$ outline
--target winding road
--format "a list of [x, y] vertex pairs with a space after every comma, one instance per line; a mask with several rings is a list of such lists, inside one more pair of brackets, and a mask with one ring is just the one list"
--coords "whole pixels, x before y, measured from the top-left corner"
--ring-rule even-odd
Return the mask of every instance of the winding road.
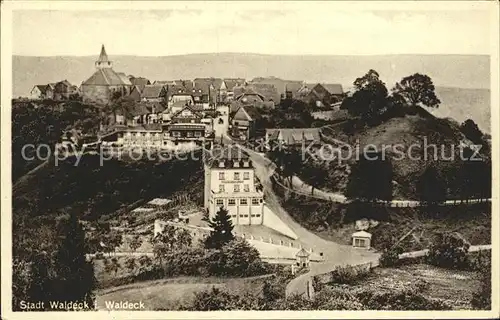
[[[306, 293], [307, 283], [312, 276], [333, 270], [336, 266], [343, 265], [352, 265], [378, 261], [380, 254], [346, 245], [342, 245], [334, 242], [323, 239], [305, 228], [295, 221], [285, 209], [281, 206], [279, 197], [274, 193], [271, 180], [275, 167], [274, 163], [263, 156], [243, 146], [237, 145], [249, 154], [255, 168], [255, 173], [263, 185], [266, 205], [284, 222], [295, 232], [299, 240], [306, 247], [311, 248], [316, 252], [322, 252], [325, 260], [321, 263], [312, 263], [308, 272], [294, 279], [287, 285], [286, 292], [287, 296], [291, 294], [302, 294]], [[234, 143], [229, 137], [225, 136], [225, 140], [230, 143]]]

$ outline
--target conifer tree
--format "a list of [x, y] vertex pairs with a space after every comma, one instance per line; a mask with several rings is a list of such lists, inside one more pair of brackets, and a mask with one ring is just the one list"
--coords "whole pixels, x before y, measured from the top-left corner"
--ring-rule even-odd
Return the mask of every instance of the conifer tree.
[[72, 302], [76, 301], [82, 303], [86, 302], [91, 309], [94, 305], [93, 300], [93, 292], [96, 282], [92, 263], [86, 260], [85, 243], [85, 233], [75, 214], [71, 214], [68, 220], [62, 222], [60, 233], [63, 239], [56, 255], [55, 264], [55, 268], [57, 276], [54, 295], [55, 300], [59, 302]]
[[215, 216], [213, 220], [209, 222], [209, 226], [213, 229], [210, 234], [205, 241], [205, 247], [208, 248], [220, 249], [224, 245], [228, 243], [234, 239], [234, 235], [232, 234], [233, 226], [229, 215], [227, 210], [221, 207]]

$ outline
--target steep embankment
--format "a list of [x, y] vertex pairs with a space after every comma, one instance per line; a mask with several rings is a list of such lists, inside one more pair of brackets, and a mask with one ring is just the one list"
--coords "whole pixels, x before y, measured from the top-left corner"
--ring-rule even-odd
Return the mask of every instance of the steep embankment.
[[[351, 165], [355, 163], [357, 154], [362, 154], [364, 150], [376, 150], [385, 154], [387, 158], [391, 160], [394, 176], [394, 199], [416, 199], [416, 183], [420, 175], [431, 163], [435, 165], [447, 181], [449, 187], [448, 198], [458, 198], [457, 190], [453, 190], [453, 180], [456, 175], [456, 171], [463, 162], [461, 155], [461, 143], [470, 143], [459, 130], [459, 124], [451, 119], [441, 119], [424, 111], [419, 114], [392, 118], [378, 125], [355, 130], [349, 130], [349, 122], [322, 130], [326, 141], [332, 143], [334, 139], [342, 141], [350, 145], [351, 156], [347, 150], [342, 154], [346, 159], [341, 161], [335, 160], [327, 164], [329, 175], [324, 184], [315, 186], [317, 187], [339, 192], [344, 192], [347, 183]], [[303, 180], [311, 184], [314, 183], [306, 176], [302, 175]], [[481, 151], [482, 157], [488, 157], [488, 152]]]

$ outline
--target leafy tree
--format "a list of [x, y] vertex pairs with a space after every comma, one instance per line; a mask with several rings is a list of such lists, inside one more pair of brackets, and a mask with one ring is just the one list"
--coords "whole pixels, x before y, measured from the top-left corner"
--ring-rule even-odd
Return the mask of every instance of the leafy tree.
[[140, 272], [144, 272], [146, 269], [152, 265], [152, 261], [150, 257], [146, 255], [144, 255], [139, 258]]
[[228, 243], [234, 239], [234, 236], [232, 232], [234, 226], [233, 225], [227, 210], [221, 207], [214, 217], [213, 221], [210, 221], [209, 226], [213, 229], [208, 236], [205, 241], [205, 247], [208, 248], [220, 249], [224, 245]]
[[380, 153], [366, 153], [352, 166], [346, 189], [346, 197], [354, 200], [369, 201], [383, 200], [388, 201], [392, 199], [392, 182], [393, 174], [391, 162], [387, 159], [383, 159]]
[[435, 93], [435, 88], [431, 79], [429, 76], [416, 73], [415, 74], [405, 77], [398, 83], [397, 82], [394, 89], [393, 87], [393, 92], [403, 97], [409, 105], [416, 106], [424, 106], [432, 108], [437, 108], [441, 102], [437, 97]]
[[292, 182], [293, 176], [300, 172], [303, 163], [300, 152], [297, 148], [291, 148], [284, 151], [283, 155], [282, 166], [282, 172], [285, 178], [289, 178], [289, 184], [292, 188], [293, 185]]
[[142, 240], [139, 235], [137, 235], [133, 237], [129, 245], [132, 250], [135, 251], [142, 245]]
[[351, 96], [344, 99], [341, 105], [340, 109], [346, 109], [350, 115], [367, 120], [372, 120], [377, 118], [385, 109], [387, 105], [388, 93], [385, 83], [380, 80], [379, 75], [375, 70], [371, 69], [362, 77], [358, 78], [354, 81], [355, 92]]
[[113, 257], [109, 262], [107, 272], [113, 272], [115, 277], [116, 277], [118, 271], [121, 267], [121, 265], [116, 257]]
[[446, 199], [446, 186], [442, 178], [434, 165], [430, 165], [430, 166], [426, 168], [420, 177], [417, 183], [416, 188], [417, 193], [421, 201], [430, 204], [435, 204], [440, 202]]
[[430, 247], [427, 255], [427, 259], [430, 264], [445, 268], [454, 269], [465, 269], [468, 265], [468, 256], [467, 256], [470, 244], [456, 234], [452, 233], [439, 233], [433, 242]]
[[93, 291], [95, 288], [96, 282], [92, 263], [86, 261], [85, 250], [85, 234], [76, 216], [73, 213], [66, 221], [62, 220], [61, 235], [63, 238], [56, 255], [55, 264], [55, 269], [57, 276], [54, 293], [54, 300], [61, 301], [72, 301], [87, 302], [89, 306], [93, 306]]
[[116, 96], [112, 99], [110, 103], [106, 108], [106, 112], [113, 114], [113, 118], [115, 122], [119, 113], [127, 118], [130, 118], [137, 102], [132, 97], [128, 96], [121, 96], [121, 94], [115, 92]]
[[472, 120], [470, 119], [466, 119], [460, 126], [460, 131], [464, 134], [466, 138], [473, 142], [475, 144], [482, 145], [485, 143], [483, 137], [484, 137], [484, 133], [480, 130], [477, 124]]
[[129, 257], [131, 258], [127, 259], [125, 265], [128, 270], [132, 273], [134, 270], [136, 266], [136, 261], [133, 257]]
[[237, 276], [248, 276], [257, 275], [265, 273], [265, 268], [260, 258], [259, 252], [255, 248], [251, 246], [243, 239], [235, 239], [222, 246], [220, 250], [216, 251], [207, 259], [208, 263], [208, 270], [210, 274]]

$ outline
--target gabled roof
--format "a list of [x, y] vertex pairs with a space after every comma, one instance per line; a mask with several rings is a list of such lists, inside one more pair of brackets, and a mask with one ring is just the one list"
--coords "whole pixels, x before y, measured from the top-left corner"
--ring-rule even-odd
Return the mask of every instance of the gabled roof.
[[309, 251], [308, 253], [304, 248], [302, 248], [296, 253], [296, 257], [309, 257], [310, 255]]
[[185, 105], [184, 107], [173, 115], [172, 114], [172, 118], [181, 117], [182, 112], [187, 109], [191, 111], [197, 118], [202, 118], [202, 114], [200, 112], [199, 108], [193, 105]]
[[109, 86], [114, 86], [127, 85], [121, 78], [113, 69], [109, 68], [105, 68], [101, 69], [98, 69], [92, 76], [82, 83], [82, 85], [88, 85]]
[[343, 89], [341, 84], [322, 84], [323, 86], [330, 94], [335, 95], [342, 95], [343, 93]]
[[245, 79], [239, 78], [227, 78], [222, 81], [224, 81], [226, 85], [226, 89], [229, 91], [232, 91], [235, 86], [240, 86], [244, 84], [245, 83]]
[[278, 94], [282, 94], [286, 91], [291, 91], [294, 95], [303, 85], [303, 81], [290, 80], [286, 80], [275, 77], [256, 77], [250, 82], [253, 84], [263, 84], [272, 85], [277, 89]]
[[237, 145], [227, 145], [225, 146], [216, 146], [211, 150], [207, 151], [206, 157], [206, 161], [209, 166], [217, 166], [219, 160], [249, 160], [250, 158], [246, 152]]
[[321, 142], [321, 138], [320, 129], [318, 128], [281, 128], [277, 129], [266, 129], [266, 136], [269, 136], [269, 139], [272, 140], [277, 139], [281, 133], [282, 140], [288, 143], [313, 142]]
[[240, 120], [245, 120], [252, 121], [260, 118], [262, 116], [261, 115], [257, 108], [253, 106], [243, 106], [238, 109], [235, 114], [233, 118], [233, 119]]
[[46, 86], [49, 88], [53, 90], [54, 90], [55, 86], [55, 83], [50, 83]]
[[56, 83], [55, 82], [55, 86], [62, 84], [68, 87], [70, 87], [73, 85], [70, 82], [65, 79], [65, 80], [60, 81]]
[[129, 79], [133, 86], [138, 86], [141, 91], [143, 90], [143, 89], [146, 85], [150, 85], [150, 81], [147, 79], [142, 77], [138, 77], [138, 78], [133, 77]]
[[256, 95], [260, 97], [263, 101], [265, 98], [262, 94], [258, 93], [253, 87], [249, 86], [238, 86], [233, 88], [234, 96], [236, 100], [238, 100], [244, 96], [252, 95]]
[[146, 85], [143, 89], [141, 93], [141, 97], [144, 98], [159, 98], [162, 96], [163, 92], [164, 86], [160, 85]]
[[43, 94], [45, 94], [47, 90], [47, 87], [49, 86], [45, 85], [35, 85], [32, 90], [36, 88]]

